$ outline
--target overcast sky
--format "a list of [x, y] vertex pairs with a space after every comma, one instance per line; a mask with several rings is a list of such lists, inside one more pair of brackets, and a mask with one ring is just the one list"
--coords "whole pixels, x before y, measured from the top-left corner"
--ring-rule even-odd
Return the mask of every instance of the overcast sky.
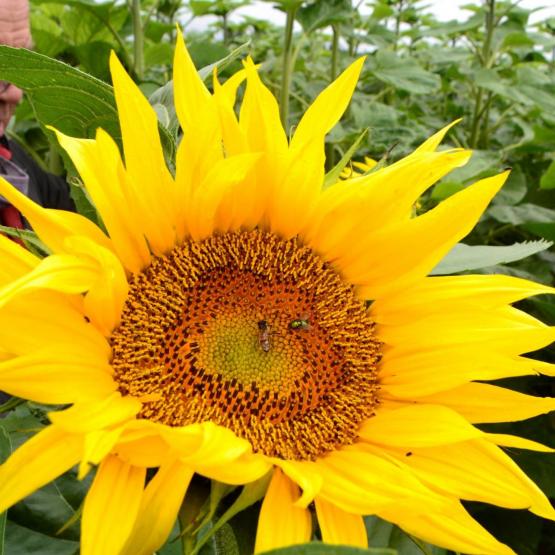
[[[454, 19], [465, 21], [471, 14], [469, 11], [463, 10], [459, 7], [469, 3], [469, 0], [429, 0], [425, 3], [429, 4], [429, 11], [435, 14], [438, 19], [447, 21]], [[272, 5], [261, 1], [253, 1], [252, 5], [236, 10], [232, 19], [240, 19], [241, 14], [253, 16], [262, 19], [268, 19], [276, 23], [282, 23], [286, 20], [283, 12], [273, 8]], [[532, 14], [530, 21], [535, 22], [551, 17], [555, 17], [555, 4], [554, 0], [522, 0], [518, 5], [526, 9], [543, 8]], [[205, 18], [199, 18], [190, 26], [197, 29], [202, 28], [208, 23], [209, 19]], [[369, 13], [373, 9], [370, 7], [361, 7], [362, 13]], [[365, 4], [370, 4], [370, 2], [365, 2]]]

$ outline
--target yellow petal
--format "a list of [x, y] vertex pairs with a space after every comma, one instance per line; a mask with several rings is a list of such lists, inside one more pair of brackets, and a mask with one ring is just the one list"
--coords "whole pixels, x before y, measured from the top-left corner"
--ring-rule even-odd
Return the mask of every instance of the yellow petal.
[[83, 353], [80, 349], [64, 345], [53, 344], [27, 355], [19, 356], [0, 362], [0, 389], [12, 395], [42, 403], [55, 404], [63, 404], [102, 399], [115, 391], [117, 385], [111, 376], [111, 369], [107, 362], [92, 353]]
[[511, 549], [498, 541], [469, 515], [459, 502], [446, 503], [441, 511], [433, 512], [424, 507], [420, 513], [409, 511], [405, 512], [399, 507], [380, 512], [378, 516], [396, 524], [410, 534], [436, 545], [459, 552], [478, 555], [515, 555]]
[[354, 546], [364, 548], [368, 547], [368, 539], [365, 525], [362, 516], [346, 512], [326, 501], [317, 497], [315, 501], [316, 512], [324, 543]]
[[318, 208], [303, 234], [306, 241], [313, 245], [316, 250], [333, 258], [340, 254], [345, 243], [350, 241], [357, 244], [362, 237], [388, 226], [409, 220], [413, 213], [413, 205], [421, 194], [438, 180], [452, 170], [466, 163], [470, 157], [470, 152], [458, 149], [435, 153], [421, 153], [417, 155], [411, 155], [391, 165], [359, 178], [339, 183], [325, 190], [319, 199]]
[[441, 276], [427, 277], [408, 288], [391, 295], [376, 300], [371, 307], [372, 317], [376, 322], [390, 324], [401, 323], [412, 320], [415, 315], [430, 314], [445, 311], [446, 307], [453, 307], [455, 303], [466, 307], [473, 305], [488, 310], [518, 301], [531, 296], [543, 294], [555, 294], [555, 288], [523, 279], [504, 275], [463, 275], [459, 276]]
[[19, 278], [36, 267], [41, 260], [31, 253], [25, 248], [3, 235], [0, 235], [0, 255], [3, 263], [0, 266], [0, 288], [15, 279]]
[[477, 383], [468, 383], [451, 390], [443, 391], [424, 397], [417, 397], [412, 400], [419, 403], [439, 404], [449, 407], [465, 417], [469, 422], [478, 423], [507, 422], [522, 420], [550, 412], [555, 410], [555, 398], [548, 398], [536, 397], [489, 384]]
[[82, 458], [79, 464], [78, 475], [78, 479], [82, 481], [91, 469], [93, 465], [97, 466], [102, 460], [110, 454], [122, 433], [123, 429], [120, 427], [115, 429], [105, 430], [95, 430], [87, 432], [84, 437], [84, 445]]
[[68, 249], [97, 268], [97, 278], [88, 288], [85, 298], [85, 311], [90, 320], [102, 334], [108, 337], [119, 322], [124, 303], [127, 297], [129, 287], [124, 269], [119, 260], [113, 253], [85, 238], [74, 237], [67, 240]]
[[98, 470], [92, 485], [86, 497], [83, 510], [81, 541], [81, 554], [86, 555], [118, 555], [130, 535], [139, 511], [145, 478], [145, 469], [132, 466], [122, 461], [117, 456], [109, 456], [103, 461]]
[[213, 234], [215, 229], [224, 232], [228, 230], [231, 218], [227, 215], [231, 207], [222, 205], [223, 211], [216, 217], [218, 211], [227, 192], [236, 187], [240, 189], [247, 174], [252, 171], [259, 158], [257, 154], [244, 154], [223, 159], [215, 163], [193, 195], [191, 200], [190, 211], [186, 213], [189, 231], [193, 240], [201, 240]]
[[126, 268], [132, 272], [138, 272], [150, 262], [150, 251], [140, 228], [141, 223], [134, 209], [134, 200], [132, 195], [127, 194], [124, 170], [117, 145], [107, 133], [99, 128], [96, 140], [80, 139], [73, 138], [56, 131], [59, 143], [67, 152], [75, 165], [99, 213], [113, 242], [114, 249]]
[[439, 145], [442, 141], [447, 132], [455, 125], [462, 121], [462, 118], [460, 118], [447, 125], [426, 140], [415, 150], [413, 154], [421, 152], [432, 152], [436, 150]]
[[274, 191], [268, 216], [271, 231], [286, 240], [298, 234], [305, 226], [306, 222], [310, 220], [317, 204], [324, 178], [324, 163], [325, 159], [323, 145], [315, 138], [312, 142], [305, 144], [300, 149], [292, 147], [288, 154], [288, 160], [282, 182], [278, 184]]
[[63, 411], [50, 412], [48, 415], [52, 423], [70, 433], [83, 433], [95, 430], [111, 427], [129, 420], [133, 419], [141, 409], [141, 404], [137, 399], [127, 396], [123, 397], [119, 392], [114, 392], [104, 399], [89, 403], [79, 403]]
[[182, 503], [193, 473], [189, 468], [175, 460], [160, 467], [145, 489], [137, 519], [130, 537], [120, 555], [150, 555], [159, 549], [167, 539], [175, 522], [180, 507]]
[[219, 481], [232, 484], [242, 484], [256, 480], [266, 474], [272, 466], [265, 456], [251, 453], [251, 446], [249, 442], [238, 437], [228, 429], [210, 422], [177, 428], [166, 427], [161, 430], [162, 436], [178, 455], [179, 460], [200, 474]]
[[242, 70], [229, 79], [224, 86], [215, 86], [214, 91], [214, 98], [218, 111], [223, 142], [226, 154], [231, 156], [247, 152], [249, 151], [247, 139], [242, 130], [235, 114], [229, 93], [229, 88], [225, 87], [234, 77], [241, 75], [243, 80], [246, 76], [246, 71]]
[[217, 66], [215, 66], [214, 71], [213, 87], [214, 91], [214, 96], [220, 95], [224, 103], [231, 108], [235, 105], [237, 89], [246, 78], [246, 72], [244, 69], [236, 72], [236, 73], [227, 79], [223, 85], [220, 84], [217, 78]]
[[162, 431], [169, 427], [146, 420], [139, 419], [129, 421], [124, 427], [116, 445], [112, 451], [122, 459], [135, 466], [154, 467], [160, 466], [166, 462], [172, 450], [172, 446], [166, 442], [162, 436]]
[[296, 503], [297, 507], [306, 508], [312, 502], [319, 492], [323, 483], [323, 477], [319, 472], [319, 468], [316, 463], [309, 461], [293, 461], [278, 459], [273, 459], [272, 462], [277, 466], [282, 469], [285, 474], [302, 488], [302, 494]]
[[555, 451], [553, 448], [544, 445], [535, 441], [520, 437], [506, 434], [498, 434], [488, 433], [483, 437], [493, 443], [505, 447], [511, 447], [536, 451], [541, 452], [551, 453]]
[[35, 435], [16, 450], [0, 468], [0, 513], [20, 500], [59, 476], [74, 466], [79, 460], [82, 450], [82, 437], [71, 435], [49, 426]]
[[159, 134], [156, 114], [140, 90], [127, 74], [113, 51], [110, 57], [110, 67], [121, 128], [125, 159], [125, 166], [134, 196], [137, 200], [138, 214], [146, 237], [155, 254], [162, 254], [171, 249], [175, 242], [175, 186], [165, 162]]
[[7, 285], [0, 290], [0, 307], [21, 293], [37, 289], [47, 289], [72, 294], [81, 293], [88, 290], [98, 277], [97, 268], [89, 262], [72, 255], [50, 255], [41, 261], [33, 270]]
[[197, 115], [200, 113], [204, 113], [211, 104], [211, 95], [200, 77], [186, 48], [182, 33], [179, 31], [177, 35], [176, 45], [174, 54], [173, 75], [174, 96], [175, 106], [179, 121], [185, 134], [194, 131]]
[[462, 307], [452, 312], [424, 315], [404, 324], [388, 325], [380, 324], [377, 329], [380, 339], [390, 347], [389, 357], [399, 356], [403, 353], [414, 353], [425, 351], [467, 350], [472, 356], [481, 351], [488, 351], [514, 357], [526, 353], [534, 351], [549, 344], [555, 340], [555, 327], [549, 327], [531, 316], [512, 307], [508, 306], [495, 309], [485, 310], [475, 307]]
[[461, 345], [443, 349], [426, 348], [423, 353], [412, 350], [405, 351], [395, 348], [385, 352], [381, 365], [380, 383], [384, 390], [396, 397], [405, 398], [422, 397], [454, 388], [474, 380], [493, 380], [502, 378], [542, 373], [552, 376], [553, 370], [544, 362], [492, 351], [489, 344], [483, 345]]
[[85, 236], [108, 249], [112, 249], [111, 241], [97, 226], [88, 219], [81, 215], [63, 210], [47, 209], [43, 208], [18, 191], [10, 184], [0, 177], [0, 193], [23, 214], [42, 241], [54, 252], [65, 252], [64, 245], [66, 238], [76, 235]]
[[492, 198], [506, 180], [508, 171], [499, 175], [482, 180], [449, 198], [433, 209], [423, 215], [396, 226], [360, 238], [355, 248], [352, 243], [344, 243], [345, 254], [339, 257], [336, 262], [346, 279], [360, 286], [363, 297], [376, 298], [390, 291], [399, 289], [425, 276], [453, 246], [458, 241], [471, 231]]
[[450, 444], [481, 437], [484, 433], [468, 423], [464, 418], [448, 408], [435, 405], [415, 405], [388, 411], [380, 411], [374, 416], [366, 420], [361, 426], [359, 436], [369, 443], [403, 447], [425, 447]]
[[277, 156], [284, 154], [287, 149], [287, 139], [280, 120], [278, 104], [275, 98], [269, 90], [262, 82], [250, 57], [244, 62], [247, 78], [247, 86], [240, 112], [240, 126], [248, 140], [252, 152], [267, 152]]
[[304, 543], [310, 540], [312, 529], [312, 523], [309, 510], [296, 507], [295, 502], [299, 495], [299, 489], [291, 480], [284, 475], [280, 469], [276, 468], [274, 472], [260, 511], [255, 544], [255, 553], [260, 553], [269, 550]]
[[485, 438], [436, 447], [426, 448], [387, 450], [403, 464], [407, 465], [428, 487], [448, 497], [484, 502], [511, 509], [528, 509], [539, 514], [550, 508], [549, 502], [541, 491], [504, 452]]
[[386, 507], [400, 503], [414, 504], [416, 508], [425, 503], [430, 509], [438, 506], [439, 500], [432, 491], [419, 482], [409, 470], [404, 468], [391, 459], [366, 449], [361, 443], [333, 452], [319, 460], [315, 464], [317, 471], [324, 479], [318, 497], [327, 501], [347, 512], [358, 514], [373, 514]]
[[[94, 326], [86, 322], [83, 312], [76, 307], [74, 301], [63, 294], [52, 291], [36, 290], [14, 298], [0, 311], [0, 345], [15, 355], [23, 355], [54, 344], [68, 343], [76, 346], [84, 351], [98, 353], [99, 358], [108, 359], [111, 349], [106, 339], [97, 330]], [[26, 329], [26, 334], [20, 331]]]
[[345, 70], [328, 86], [321, 92], [304, 114], [297, 127], [291, 142], [291, 148], [299, 149], [316, 139], [321, 141], [321, 148], [325, 136], [337, 123], [346, 109], [350, 101], [359, 77], [365, 58], [361, 57]]

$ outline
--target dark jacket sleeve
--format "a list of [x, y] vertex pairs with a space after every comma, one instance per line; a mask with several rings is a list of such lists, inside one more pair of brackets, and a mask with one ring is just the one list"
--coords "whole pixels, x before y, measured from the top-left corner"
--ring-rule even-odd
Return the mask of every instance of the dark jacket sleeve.
[[44, 171], [35, 161], [30, 155], [25, 152], [21, 146], [14, 141], [10, 140], [9, 147], [12, 153], [12, 161], [17, 164], [29, 174], [29, 191], [28, 196], [43, 207], [75, 211], [75, 204], [70, 196], [68, 184], [63, 178]]

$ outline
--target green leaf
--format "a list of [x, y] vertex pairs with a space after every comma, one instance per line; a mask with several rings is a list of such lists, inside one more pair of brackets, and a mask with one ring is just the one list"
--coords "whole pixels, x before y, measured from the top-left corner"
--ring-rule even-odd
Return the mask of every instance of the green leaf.
[[413, 94], [428, 94], [437, 90], [440, 85], [440, 80], [439, 76], [426, 70], [418, 64], [416, 60], [412, 58], [402, 58], [390, 51], [381, 50], [377, 52], [374, 61], [374, 67], [369, 68], [372, 74], [377, 78], [399, 89], [405, 90]]
[[480, 87], [491, 91], [514, 102], [528, 106], [533, 105], [533, 100], [527, 95], [515, 88], [514, 84], [502, 78], [501, 77], [496, 70], [492, 69], [481, 68], [474, 73], [473, 79], [476, 85]]
[[13, 555], [28, 555], [32, 554], [49, 555], [76, 555], [79, 550], [79, 542], [54, 538], [40, 533], [23, 526], [8, 521], [6, 529], [6, 554]]
[[526, 196], [527, 190], [526, 177], [523, 171], [518, 166], [512, 170], [505, 184], [493, 199], [493, 203], [497, 205], [514, 205], [518, 203]]
[[[0, 463], [3, 463], [9, 456], [11, 452], [11, 443], [10, 438], [4, 427], [0, 425]], [[4, 555], [6, 553], [5, 548], [5, 534], [7, 511], [6, 511], [0, 515], [0, 555]]]
[[513, 262], [543, 251], [550, 247], [553, 243], [540, 240], [521, 243], [516, 243], [509, 246], [471, 246], [461, 243], [457, 244], [432, 271], [430, 275], [443, 275], [478, 269], [485, 268], [499, 264], [503, 264]]
[[518, 225], [531, 222], [546, 223], [551, 223], [555, 222], [555, 211], [535, 204], [526, 203], [516, 206], [494, 206], [489, 209], [488, 214], [498, 221], [504, 223]]
[[544, 223], [530, 222], [532, 223], [527, 223], [521, 226], [526, 230], [532, 233], [549, 241], [555, 241], [555, 222], [548, 223]]
[[434, 186], [431, 193], [431, 198], [434, 200], [441, 201], [449, 197], [465, 188], [465, 186], [463, 183], [451, 181], [441, 181]]
[[500, 153], [494, 151], [478, 150], [474, 150], [470, 159], [467, 164], [450, 172], [447, 177], [447, 180], [453, 182], [467, 183], [499, 172], [501, 163], [501, 157]]
[[[74, 513], [73, 508], [61, 494], [55, 483], [51, 482], [27, 497], [15, 505], [10, 510], [10, 520], [18, 524], [23, 525], [35, 531], [52, 537], [56, 537], [59, 531], [72, 517]], [[75, 526], [63, 533], [62, 538], [78, 541], [79, 537], [79, 528]]]
[[324, 544], [320, 542], [313, 542], [295, 546], [267, 551], [263, 552], [263, 555], [397, 555], [398, 552], [394, 549], [382, 548], [369, 548], [367, 549], [354, 547], [335, 545]]
[[[93, 138], [97, 128], [101, 127], [107, 132], [121, 145], [121, 136], [118, 117], [112, 87], [94, 77], [64, 63], [24, 49], [18, 49], [0, 45], [0, 78], [7, 80], [24, 89], [37, 118], [44, 125], [51, 125], [66, 134], [78, 137]], [[164, 128], [160, 127], [163, 143], [171, 160], [175, 147], [175, 141]]]
[[525, 47], [529, 48], [534, 46], [534, 42], [525, 32], [519, 31], [515, 31], [509, 33], [504, 36], [502, 43], [502, 48], [509, 50], [513, 48], [518, 48]]
[[198, 70], [199, 75], [203, 81], [205, 81], [212, 76], [214, 68], [217, 67], [219, 73], [226, 69], [229, 65], [238, 59], [243, 55], [247, 53], [250, 47], [251, 43], [250, 41], [246, 41], [230, 52], [229, 54], [213, 63], [206, 66]]
[[540, 188], [545, 189], [555, 189], [555, 160], [553, 160], [549, 166], [547, 170], [542, 176], [540, 180]]
[[64, 63], [31, 51], [4, 46], [0, 46], [0, 78], [7, 80], [24, 89], [28, 100], [31, 104], [39, 121], [44, 125], [51, 125], [68, 135], [92, 138], [97, 128], [101, 127], [121, 143], [118, 118], [111, 86], [87, 74]]
[[367, 129], [363, 131], [345, 153], [341, 159], [325, 176], [323, 188], [325, 189], [338, 181], [340, 175], [343, 170], [351, 160], [368, 131]]
[[317, 2], [301, 7], [296, 15], [296, 18], [303, 28], [306, 33], [311, 33], [318, 29], [334, 24], [346, 22], [352, 17], [353, 12], [350, 0], [328, 0], [325, 2]]

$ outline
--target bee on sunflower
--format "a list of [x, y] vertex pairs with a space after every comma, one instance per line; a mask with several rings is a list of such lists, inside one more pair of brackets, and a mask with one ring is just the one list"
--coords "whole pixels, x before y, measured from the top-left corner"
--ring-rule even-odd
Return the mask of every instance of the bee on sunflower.
[[[81, 548], [82, 555], [150, 555], [166, 542], [194, 473], [231, 485], [245, 485], [269, 476], [257, 526], [256, 552], [310, 541], [315, 513], [323, 542], [367, 546], [363, 515], [378, 515], [421, 539], [464, 553], [502, 555], [513, 553], [468, 515], [460, 500], [475, 500], [555, 519], [555, 511], [543, 493], [503, 451], [502, 446], [549, 451], [545, 446], [515, 436], [485, 433], [472, 424], [524, 419], [555, 409], [555, 399], [527, 396], [482, 381], [538, 373], [555, 376], [554, 366], [522, 356], [554, 341], [555, 331], [510, 304], [553, 289], [530, 281], [498, 275], [428, 277], [429, 272], [458, 241], [468, 234], [507, 177], [507, 172], [481, 180], [415, 218], [412, 208], [419, 196], [444, 175], [467, 162], [471, 152], [460, 149], [436, 151], [448, 128], [441, 130], [401, 161], [336, 183], [324, 189], [324, 137], [339, 120], [353, 92], [364, 60], [355, 61], [308, 108], [289, 142], [280, 121], [277, 101], [261, 81], [252, 61], [222, 85], [215, 76], [212, 94], [200, 79], [180, 35], [174, 59], [174, 96], [183, 136], [177, 152], [175, 177], [164, 160], [155, 113], [115, 57], [111, 57], [111, 69], [122, 134], [124, 162], [113, 139], [100, 128], [93, 140], [56, 135], [74, 163], [101, 216], [106, 232], [80, 215], [41, 208], [1, 180], [0, 192], [25, 215], [51, 253], [41, 259], [0, 235], [3, 260], [0, 284], [0, 389], [39, 403], [70, 406], [49, 413], [50, 424], [17, 449], [0, 468], [1, 511], [78, 464], [80, 477], [98, 466], [83, 506]], [[234, 109], [237, 88], [246, 79], [246, 89], [238, 117]]]

